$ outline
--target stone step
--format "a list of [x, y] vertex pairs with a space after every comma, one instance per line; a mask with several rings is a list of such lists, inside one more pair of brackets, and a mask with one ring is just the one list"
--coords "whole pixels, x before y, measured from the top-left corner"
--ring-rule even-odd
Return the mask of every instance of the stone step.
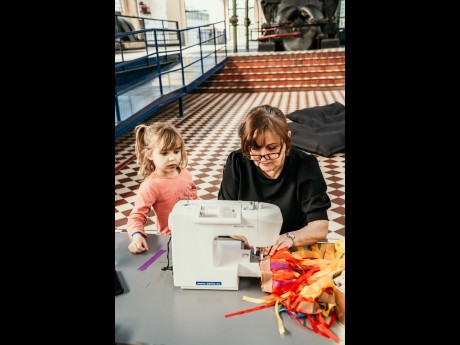
[[303, 82], [306, 85], [321, 84], [330, 83], [328, 84], [335, 83], [344, 84], [345, 77], [325, 77], [323, 78], [273, 78], [270, 80], [258, 78], [242, 80], [241, 79], [233, 81], [229, 80], [219, 80], [205, 81], [201, 84], [213, 84], [217, 86], [221, 85], [222, 87], [226, 84], [230, 85], [234, 84], [249, 85], [265, 84], [269, 83], [269, 85], [302, 85]]
[[269, 72], [254, 71], [243, 73], [218, 73], [206, 80], [206, 82], [223, 81], [229, 81], [234, 82], [250, 80], [292, 80], [299, 79], [303, 80], [310, 79], [341, 78], [345, 78], [345, 70], [317, 71], [311, 71], [303, 72], [293, 69], [289, 70], [281, 70], [278, 72], [269, 71]]
[[279, 66], [281, 65], [266, 67], [265, 65], [251, 66], [246, 65], [235, 67], [227, 63], [225, 67], [219, 71], [222, 74], [244, 74], [249, 72], [256, 73], [272, 73], [282, 73], [294, 70], [300, 72], [307, 72], [330, 71], [345, 70], [345, 63], [328, 63], [312, 65], [308, 66], [304, 65], [287, 65]]
[[261, 66], [268, 67], [291, 66], [307, 66], [326, 65], [345, 64], [345, 57], [333, 57], [331, 58], [325, 57], [321, 58], [303, 59], [302, 58], [294, 59], [263, 60], [240, 60], [236, 61], [231, 58], [227, 58], [227, 62], [226, 66], [230, 67], [239, 68], [257, 67]]
[[283, 52], [257, 53], [252, 55], [248, 55], [228, 56], [228, 61], [256, 61], [260, 60], [265, 61], [273, 61], [286, 60], [293, 59], [291, 60], [304, 59], [317, 59], [326, 58], [345, 57], [345, 52], [344, 48], [339, 50], [327, 50], [313, 51], [291, 52]]
[[268, 92], [280, 92], [311, 91], [325, 91], [344, 90], [345, 85], [340, 85], [304, 86], [285, 86], [281, 87], [277, 86], [268, 86], [246, 87], [239, 86], [229, 87], [224, 88], [215, 86], [203, 87], [201, 85], [194, 89], [192, 93], [245, 93]]
[[247, 92], [325, 90], [337, 90], [345, 88], [345, 49], [331, 49], [326, 51], [278, 52], [259, 53], [252, 55], [228, 56], [225, 67], [195, 88], [195, 92]]

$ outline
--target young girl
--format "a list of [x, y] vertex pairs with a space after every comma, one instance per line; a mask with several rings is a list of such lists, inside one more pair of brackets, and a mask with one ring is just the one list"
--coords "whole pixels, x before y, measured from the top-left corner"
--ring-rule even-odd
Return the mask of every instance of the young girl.
[[198, 199], [197, 190], [189, 171], [185, 169], [187, 162], [184, 140], [178, 130], [169, 123], [155, 123], [149, 126], [139, 124], [135, 129], [135, 151], [139, 167], [139, 174], [144, 178], [138, 190], [134, 207], [128, 218], [127, 229], [131, 242], [128, 247], [129, 251], [133, 253], [140, 253], [148, 249], [144, 227], [148, 214], [152, 207], [157, 217], [157, 224], [158, 234], [165, 235], [170, 235], [171, 231], [168, 226], [168, 217], [177, 201]]

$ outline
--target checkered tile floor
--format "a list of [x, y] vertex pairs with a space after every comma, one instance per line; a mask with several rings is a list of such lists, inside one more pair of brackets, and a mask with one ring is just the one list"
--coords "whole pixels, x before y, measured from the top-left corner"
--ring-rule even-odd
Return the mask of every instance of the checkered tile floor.
[[[179, 118], [178, 102], [170, 104], [153, 115], [146, 123], [165, 121], [174, 124], [181, 132], [184, 138], [189, 158], [188, 168], [193, 176], [200, 197], [205, 200], [216, 199], [221, 180], [223, 167], [228, 153], [240, 147], [237, 135], [237, 126], [248, 111], [256, 105], [268, 104], [278, 107], [286, 114], [304, 108], [329, 104], [336, 101], [345, 105], [345, 90], [332, 91], [265, 92], [253, 93], [192, 93], [183, 98], [184, 118]], [[132, 130], [116, 141], [115, 146], [115, 232], [126, 231], [127, 218], [133, 206], [139, 184], [137, 173], [138, 169], [134, 154], [134, 138]], [[327, 183], [332, 206], [328, 211], [330, 221], [328, 238], [332, 240], [345, 238], [345, 154], [341, 153], [328, 158], [316, 155]], [[156, 233], [155, 216], [153, 210], [145, 228], [148, 233]]]

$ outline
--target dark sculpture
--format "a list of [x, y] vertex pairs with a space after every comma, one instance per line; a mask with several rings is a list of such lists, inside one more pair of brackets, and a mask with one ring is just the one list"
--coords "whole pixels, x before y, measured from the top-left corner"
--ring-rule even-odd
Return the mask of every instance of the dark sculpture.
[[261, 43], [274, 43], [275, 50], [284, 50], [289, 51], [313, 49], [319, 45], [314, 43], [319, 39], [326, 38], [335, 38], [337, 35], [337, 19], [335, 16], [339, 0], [260, 0], [266, 21], [262, 26], [262, 36], [258, 38]]
[[[119, 33], [130, 32], [135, 31], [135, 29], [132, 23], [131, 23], [126, 19], [120, 16], [116, 15], [115, 16], [115, 33]], [[126, 36], [121, 37], [122, 42], [123, 41], [139, 41], [140, 39], [134, 35], [128, 35]]]

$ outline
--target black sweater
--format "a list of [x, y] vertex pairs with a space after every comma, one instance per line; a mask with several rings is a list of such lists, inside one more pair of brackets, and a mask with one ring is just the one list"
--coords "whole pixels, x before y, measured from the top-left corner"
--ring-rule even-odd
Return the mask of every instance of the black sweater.
[[280, 234], [297, 230], [316, 220], [328, 220], [327, 209], [332, 205], [326, 192], [327, 186], [315, 156], [311, 155], [292, 147], [290, 155], [286, 157], [283, 168], [278, 178], [274, 179], [268, 179], [253, 162], [244, 157], [240, 149], [230, 153], [224, 166], [222, 181], [217, 199], [226, 200], [258, 201], [275, 204], [280, 208], [283, 218], [283, 222]]

